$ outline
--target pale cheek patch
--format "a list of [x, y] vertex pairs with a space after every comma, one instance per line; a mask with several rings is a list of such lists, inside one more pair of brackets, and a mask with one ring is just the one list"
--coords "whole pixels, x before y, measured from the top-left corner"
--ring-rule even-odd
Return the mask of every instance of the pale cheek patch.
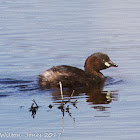
[[107, 62], [105, 62], [105, 66], [110, 67], [111, 65]]

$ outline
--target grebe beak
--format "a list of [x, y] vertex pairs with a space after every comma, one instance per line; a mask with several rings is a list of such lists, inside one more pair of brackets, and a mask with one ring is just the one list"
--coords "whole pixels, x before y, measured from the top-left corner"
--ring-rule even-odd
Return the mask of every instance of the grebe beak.
[[111, 61], [105, 62], [105, 66], [110, 67], [118, 67], [118, 65], [117, 65], [110, 60]]

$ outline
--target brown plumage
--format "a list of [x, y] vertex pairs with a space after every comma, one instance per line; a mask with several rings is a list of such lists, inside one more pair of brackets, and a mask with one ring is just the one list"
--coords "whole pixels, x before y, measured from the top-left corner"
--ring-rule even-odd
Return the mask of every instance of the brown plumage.
[[73, 88], [80, 87], [90, 87], [100, 85], [104, 83], [105, 79], [104, 75], [99, 71], [102, 70], [114, 66], [112, 67], [117, 67], [117, 65], [112, 62], [108, 56], [108, 55], [101, 53], [96, 53], [88, 57], [85, 63], [85, 70], [84, 70], [71, 66], [64, 65], [60, 66], [55, 66], [45, 71], [40, 75], [39, 76], [39, 84], [40, 88], [44, 89], [48, 88], [59, 87], [59, 81], [61, 81], [63, 85], [63, 87]]

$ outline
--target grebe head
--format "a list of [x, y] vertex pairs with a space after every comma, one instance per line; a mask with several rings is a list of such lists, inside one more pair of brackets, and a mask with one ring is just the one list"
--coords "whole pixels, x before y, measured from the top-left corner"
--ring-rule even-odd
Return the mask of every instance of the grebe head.
[[111, 61], [108, 55], [103, 53], [94, 53], [94, 54], [88, 57], [85, 63], [85, 70], [92, 73], [92, 71], [100, 72], [98, 71], [111, 67], [118, 67], [118, 65], [117, 65]]

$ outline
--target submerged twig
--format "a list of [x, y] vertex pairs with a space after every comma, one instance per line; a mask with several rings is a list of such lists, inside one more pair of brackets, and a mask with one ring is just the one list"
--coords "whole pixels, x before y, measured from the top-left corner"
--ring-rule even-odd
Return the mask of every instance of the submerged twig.
[[32, 100], [33, 102], [29, 110], [31, 113], [32, 111], [32, 115], [34, 119], [36, 114], [36, 113], [39, 107], [34, 99]]
[[77, 108], [76, 104], [77, 100], [76, 99], [73, 103], [73, 105], [76, 109]]
[[36, 106], [37, 107], [38, 107], [37, 103], [36, 103], [35, 99], [32, 100]]
[[48, 107], [51, 109], [53, 106], [50, 104]]
[[70, 101], [73, 96], [74, 90], [73, 90], [70, 97], [69, 96], [68, 103]]

